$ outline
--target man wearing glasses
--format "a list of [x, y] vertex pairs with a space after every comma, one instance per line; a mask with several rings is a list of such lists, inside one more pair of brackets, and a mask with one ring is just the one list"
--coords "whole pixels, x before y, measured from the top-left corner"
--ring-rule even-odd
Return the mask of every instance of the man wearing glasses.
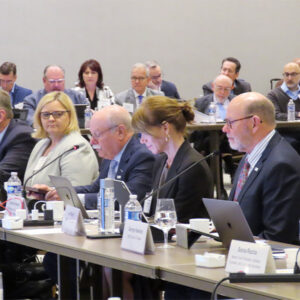
[[14, 63], [10, 62], [4, 62], [0, 67], [0, 87], [4, 90], [10, 94], [12, 107], [15, 107], [18, 103], [22, 103], [24, 99], [26, 96], [31, 94], [32, 92], [31, 90], [20, 86], [15, 83], [17, 78], [17, 71], [16, 66]]
[[34, 112], [41, 98], [45, 95], [50, 92], [57, 91], [62, 91], [70, 97], [74, 104], [88, 104], [88, 102], [82, 94], [75, 91], [71, 89], [65, 89], [65, 72], [63, 68], [59, 66], [55, 65], [50, 65], [45, 67], [44, 71], [43, 80], [44, 88], [39, 90], [24, 98], [24, 104], [23, 108], [28, 110], [27, 123], [32, 126]]
[[[228, 57], [224, 59], [223, 59], [221, 67], [220, 74], [222, 74], [228, 76], [233, 82], [232, 90], [231, 91], [231, 95], [234, 96], [238, 95], [242, 93], [249, 92], [251, 91], [251, 87], [249, 83], [242, 79], [238, 79], [241, 66], [240, 61], [233, 57]], [[207, 95], [213, 93], [212, 86], [212, 82], [208, 82], [207, 84], [204, 84], [202, 88], [203, 90], [204, 95]]]
[[116, 104], [123, 106], [129, 113], [133, 114], [137, 108], [143, 101], [146, 97], [156, 95], [164, 95], [164, 93], [159, 91], [148, 88], [147, 86], [150, 80], [149, 74], [149, 70], [144, 63], [137, 63], [132, 67], [131, 74], [131, 89], [123, 91], [115, 96], [115, 100]]
[[300, 208], [299, 194], [300, 190], [300, 157], [287, 141], [275, 130], [275, 112], [274, 105], [264, 95], [257, 93], [245, 93], [234, 98], [228, 106], [226, 117], [226, 123], [223, 128], [223, 132], [226, 133], [231, 148], [246, 153], [237, 169], [229, 199], [239, 203], [254, 235], [264, 239], [290, 243], [298, 243]]
[[[300, 98], [299, 100], [300, 92], [300, 87], [299, 83], [300, 79], [300, 68], [298, 64], [294, 62], [290, 62], [284, 66], [283, 75], [283, 82], [281, 86], [274, 89], [268, 93], [267, 98], [271, 100], [275, 107], [275, 114], [277, 120], [287, 120], [287, 105], [290, 99], [293, 99], [295, 106], [296, 116], [295, 114], [296, 119], [300, 119]], [[280, 129], [279, 131], [291, 144], [297, 151], [300, 154], [300, 131], [297, 129]]]

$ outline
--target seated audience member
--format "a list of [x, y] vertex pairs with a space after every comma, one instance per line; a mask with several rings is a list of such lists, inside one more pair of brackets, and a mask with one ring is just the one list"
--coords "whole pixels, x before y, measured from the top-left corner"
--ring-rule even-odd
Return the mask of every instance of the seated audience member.
[[[279, 80], [276, 84], [275, 87], [275, 88], [280, 87], [282, 87], [280, 86], [284, 83], [284, 79]], [[299, 65], [300, 68], [300, 58], [296, 58], [291, 62], [293, 62]]]
[[[194, 119], [194, 115], [192, 107], [187, 102], [182, 102], [163, 96], [154, 96], [146, 99], [133, 116], [132, 124], [136, 131], [141, 133], [141, 143], [144, 143], [151, 152], [155, 154], [162, 153], [154, 165], [154, 179], [152, 187], [154, 190], [162, 185], [195, 162], [203, 158], [202, 155], [192, 148], [189, 143], [184, 137], [185, 125]], [[202, 202], [203, 197], [213, 197], [213, 182], [211, 173], [207, 163], [203, 161], [176, 179], [176, 180], [164, 187], [152, 197], [151, 212], [155, 213], [156, 201], [157, 198], [174, 198], [178, 221], [184, 223], [188, 223], [190, 218], [206, 217], [207, 213]]]
[[17, 172], [20, 179], [23, 180], [24, 175], [29, 156], [35, 144], [35, 140], [31, 136], [32, 128], [22, 121], [13, 119], [13, 115], [10, 97], [8, 93], [0, 89], [0, 200], [2, 201], [6, 200], [6, 193], [2, 184], [8, 180], [12, 172]]
[[163, 95], [163, 93], [149, 88], [147, 86], [150, 80], [149, 74], [149, 70], [145, 64], [140, 63], [136, 63], [132, 68], [131, 73], [131, 88], [120, 93], [115, 96], [115, 102], [119, 105], [125, 107], [129, 113], [133, 113], [139, 106], [148, 96], [157, 95]]
[[231, 148], [246, 153], [237, 170], [229, 199], [234, 201], [238, 201], [254, 235], [264, 239], [290, 243], [298, 243], [300, 208], [299, 196], [300, 192], [300, 157], [290, 145], [275, 129], [275, 112], [273, 104], [264, 96], [258, 93], [245, 93], [234, 98], [230, 103], [227, 110], [227, 120], [223, 130], [227, 135]]
[[79, 92], [85, 96], [89, 101], [91, 109], [95, 110], [97, 108], [99, 109], [105, 106], [114, 104], [114, 95], [111, 90], [108, 86], [104, 85], [103, 80], [103, 75], [101, 67], [98, 61], [94, 60], [95, 59], [91, 59], [84, 62], [81, 66], [78, 75], [79, 82], [78, 83], [78, 87], [72, 88], [77, 92]]
[[[100, 157], [104, 158], [100, 166], [100, 176], [90, 185], [75, 187], [77, 193], [84, 194], [85, 198], [80, 196], [87, 209], [97, 209], [97, 194], [100, 188], [100, 180], [107, 177], [116, 178], [125, 182], [132, 193], [137, 195], [140, 201], [151, 188], [154, 157], [148, 149], [140, 143], [138, 139], [134, 134], [131, 125], [131, 116], [125, 109], [116, 105], [105, 107], [99, 111], [94, 113], [91, 122], [91, 129], [92, 138], [91, 142], [96, 149]], [[56, 192], [47, 187], [40, 185], [38, 187], [48, 190], [47, 199], [55, 199], [59, 197]]]
[[55, 65], [47, 65], [44, 70], [43, 80], [44, 88], [39, 90], [24, 98], [24, 104], [23, 108], [28, 110], [27, 123], [32, 126], [34, 112], [38, 104], [42, 97], [51, 92], [56, 91], [61, 91], [67, 94], [70, 98], [74, 104], [86, 104], [89, 102], [85, 98], [85, 96], [71, 89], [65, 89], [65, 72], [63, 68], [59, 66]]
[[[25, 177], [25, 182], [28, 178], [27, 186], [32, 186], [40, 183], [52, 185], [48, 175], [62, 176], [68, 178], [73, 185], [89, 184], [97, 178], [98, 174], [98, 165], [96, 156], [88, 141], [81, 136], [79, 129], [75, 110], [71, 99], [64, 92], [52, 92], [45, 95], [39, 102], [34, 117], [34, 126], [36, 130], [33, 136], [41, 139], [34, 148], [30, 156], [26, 170]], [[39, 172], [37, 171], [64, 152], [66, 152], [61, 158], [55, 161]], [[79, 145], [77, 150], [70, 150], [75, 145]], [[32, 178], [29, 177], [35, 174]]]
[[[299, 97], [300, 93], [300, 87], [299, 83], [300, 79], [300, 68], [298, 64], [292, 62], [285, 65], [284, 67], [283, 74], [284, 80], [281, 86], [274, 89], [268, 93], [267, 98], [271, 100], [275, 107], [275, 116], [277, 120], [287, 120], [287, 105], [290, 99], [294, 99], [296, 113], [295, 118], [300, 120], [300, 101]], [[300, 130], [298, 129], [283, 128], [278, 130], [291, 144], [300, 154]]]
[[24, 99], [26, 96], [31, 94], [32, 92], [31, 90], [20, 86], [15, 83], [17, 78], [17, 71], [16, 66], [14, 63], [10, 62], [4, 62], [0, 67], [0, 87], [4, 90], [10, 94], [12, 107], [15, 107], [18, 103], [22, 103]]
[[165, 94], [163, 95], [173, 98], [180, 99], [180, 97], [177, 88], [174, 83], [167, 81], [162, 79], [162, 71], [160, 65], [155, 61], [148, 61], [145, 63], [149, 70], [149, 75], [151, 80], [149, 82], [148, 87], [157, 90], [161, 91]]
[[[231, 57], [226, 57], [222, 62], [220, 74], [226, 75], [226, 76], [230, 77], [233, 82], [232, 90], [231, 91], [231, 95], [234, 96], [238, 95], [242, 93], [249, 92], [251, 91], [251, 87], [249, 83], [242, 79], [238, 79], [241, 66], [240, 62], [235, 58]], [[202, 86], [204, 96], [213, 93], [212, 86], [212, 82], [210, 82]]]

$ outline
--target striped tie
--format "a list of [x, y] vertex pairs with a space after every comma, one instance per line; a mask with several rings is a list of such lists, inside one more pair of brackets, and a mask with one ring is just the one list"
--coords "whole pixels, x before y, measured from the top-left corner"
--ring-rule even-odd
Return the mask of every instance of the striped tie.
[[242, 189], [243, 186], [247, 179], [250, 167], [250, 165], [246, 159], [242, 169], [240, 173], [238, 181], [235, 192], [233, 201], [237, 201], [239, 194]]

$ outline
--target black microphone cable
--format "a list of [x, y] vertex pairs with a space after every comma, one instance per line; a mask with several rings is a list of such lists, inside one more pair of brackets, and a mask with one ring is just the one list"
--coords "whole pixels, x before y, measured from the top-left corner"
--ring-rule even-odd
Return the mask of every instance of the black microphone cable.
[[212, 292], [211, 296], [211, 300], [217, 300], [217, 293], [216, 293], [218, 288], [221, 284], [222, 283], [225, 281], [230, 279], [230, 277], [226, 277], [217, 282]]

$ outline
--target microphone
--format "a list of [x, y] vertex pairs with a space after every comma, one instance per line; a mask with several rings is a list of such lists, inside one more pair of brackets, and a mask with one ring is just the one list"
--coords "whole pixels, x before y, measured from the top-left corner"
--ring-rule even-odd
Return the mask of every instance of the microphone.
[[29, 180], [44, 169], [50, 165], [54, 162], [59, 159], [65, 154], [71, 151], [79, 149], [79, 145], [74, 145], [73, 147], [65, 151], [54, 159], [40, 168], [40, 169], [35, 172], [30, 176], [28, 177], [24, 183], [23, 187], [23, 191], [22, 192], [23, 196], [27, 201], [26, 192], [26, 187]]
[[163, 188], [174, 181], [180, 176], [188, 171], [198, 164], [212, 157], [220, 154], [220, 152], [219, 150], [212, 152], [211, 153], [195, 162], [175, 176], [156, 189], [151, 193], [145, 196], [140, 202], [142, 205], [146, 199], [150, 197], [154, 194], [158, 192]]
[[240, 273], [230, 273], [229, 278], [230, 283], [235, 283], [266, 282], [300, 282], [300, 275], [298, 274], [246, 274], [242, 272], [238, 272]]

